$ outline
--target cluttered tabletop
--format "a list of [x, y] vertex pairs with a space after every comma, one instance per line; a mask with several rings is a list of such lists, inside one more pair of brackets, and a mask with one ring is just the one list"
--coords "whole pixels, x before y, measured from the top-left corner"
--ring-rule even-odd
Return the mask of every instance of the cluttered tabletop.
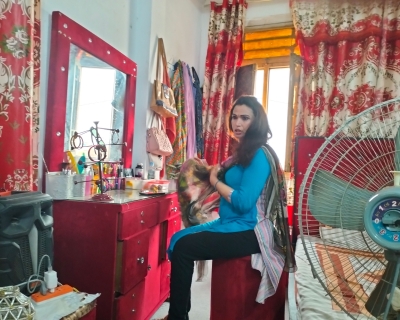
[[[143, 200], [163, 195], [170, 194], [174, 193], [176, 191], [160, 192], [144, 192], [141, 190], [131, 190], [128, 189], [124, 190], [111, 190], [106, 193], [113, 199], [105, 201], [104, 202], [111, 203], [122, 204], [130, 202]], [[96, 201], [101, 202], [103, 201], [97, 200], [93, 200], [91, 195], [87, 195], [89, 196], [75, 197], [70, 198], [67, 200], [82, 201]]]

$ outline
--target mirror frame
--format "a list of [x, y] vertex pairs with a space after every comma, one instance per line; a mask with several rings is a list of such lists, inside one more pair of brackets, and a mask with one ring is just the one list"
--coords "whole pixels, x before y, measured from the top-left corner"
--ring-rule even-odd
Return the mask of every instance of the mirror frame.
[[52, 14], [51, 42], [48, 85], [44, 155], [45, 164], [49, 172], [61, 171], [62, 164], [64, 157], [64, 147], [68, 82], [68, 72], [70, 52], [70, 44], [73, 44], [125, 74], [126, 74], [126, 89], [124, 106], [124, 131], [119, 140], [125, 143], [122, 147], [122, 157], [125, 169], [132, 167], [132, 156], [134, 125], [137, 67], [136, 63], [107, 43], [103, 40], [60, 12], [54, 11]]

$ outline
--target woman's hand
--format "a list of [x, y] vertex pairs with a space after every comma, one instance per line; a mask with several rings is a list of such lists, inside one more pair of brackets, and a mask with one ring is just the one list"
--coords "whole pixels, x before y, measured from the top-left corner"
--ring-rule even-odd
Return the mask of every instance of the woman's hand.
[[218, 180], [217, 175], [220, 169], [220, 165], [216, 165], [214, 166], [213, 166], [210, 172], [210, 183], [213, 187], [215, 184]]
[[221, 168], [220, 165], [217, 165], [213, 166], [210, 172], [210, 183], [223, 198], [230, 203], [231, 203], [231, 195], [233, 191], [233, 189], [218, 179], [217, 175]]

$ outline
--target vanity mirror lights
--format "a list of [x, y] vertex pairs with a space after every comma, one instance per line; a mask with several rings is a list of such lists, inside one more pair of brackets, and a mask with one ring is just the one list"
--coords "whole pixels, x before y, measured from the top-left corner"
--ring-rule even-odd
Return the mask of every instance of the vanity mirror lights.
[[[100, 132], [102, 140], [107, 147], [107, 161], [118, 161], [122, 159], [124, 167], [131, 168], [133, 141], [136, 86], [137, 64], [100, 38], [60, 12], [52, 12], [52, 27], [48, 87], [44, 155], [44, 159], [48, 172], [61, 171], [65, 152], [72, 150], [70, 141], [76, 131], [80, 133], [91, 129], [97, 121], [99, 128], [107, 129]], [[81, 142], [82, 149], [77, 151], [80, 155], [88, 152], [89, 147], [93, 145], [93, 138], [88, 134]]]

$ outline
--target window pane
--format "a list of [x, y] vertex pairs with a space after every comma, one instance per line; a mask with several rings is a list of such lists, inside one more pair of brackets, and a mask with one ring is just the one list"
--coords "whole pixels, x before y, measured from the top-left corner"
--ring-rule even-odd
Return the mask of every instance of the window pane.
[[264, 70], [262, 69], [260, 69], [256, 71], [255, 85], [254, 88], [254, 95], [261, 104], [263, 103], [264, 76]]
[[286, 146], [287, 126], [288, 97], [289, 87], [290, 68], [275, 68], [269, 70], [268, 87], [268, 120], [273, 136], [269, 143], [277, 154], [282, 167], [284, 167], [285, 161]]

